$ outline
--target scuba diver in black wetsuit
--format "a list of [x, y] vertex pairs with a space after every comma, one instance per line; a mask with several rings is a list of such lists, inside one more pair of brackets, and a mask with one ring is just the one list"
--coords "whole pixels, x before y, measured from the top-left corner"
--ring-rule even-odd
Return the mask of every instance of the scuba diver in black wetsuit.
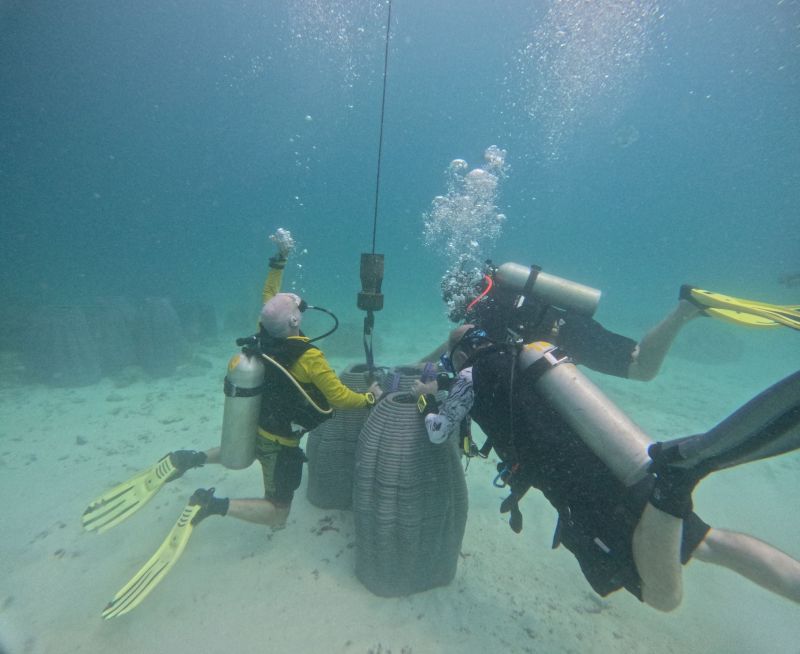
[[498, 468], [511, 493], [500, 509], [511, 514], [511, 527], [518, 532], [523, 526], [517, 503], [531, 486], [541, 490], [559, 514], [553, 547], [563, 544], [574, 554], [593, 589], [602, 596], [623, 587], [648, 604], [662, 611], [674, 610], [682, 599], [681, 565], [693, 558], [730, 568], [767, 589], [800, 603], [800, 561], [749, 535], [709, 527], [693, 512], [692, 490], [710, 471], [800, 448], [800, 373], [796, 373], [755, 398], [707, 434], [656, 445], [575, 368], [569, 358], [548, 343], [495, 342], [484, 329], [466, 324], [451, 332], [448, 359], [456, 376], [446, 400], [439, 406], [434, 396], [436, 382], [415, 384], [430, 441], [437, 444], [457, 435], [463, 420], [470, 416], [482, 428], [502, 462]]
[[[703, 314], [702, 308], [688, 299], [681, 298], [675, 308], [645, 334], [639, 342], [608, 330], [592, 318], [600, 299], [601, 291], [543, 272], [539, 267], [508, 263], [496, 267], [488, 260], [480, 287], [472, 283], [470, 276], [457, 272], [442, 281], [443, 298], [449, 309], [449, 318], [456, 323], [468, 322], [485, 329], [489, 336], [501, 343], [511, 335], [522, 342], [546, 341], [560, 346], [578, 363], [605, 374], [644, 381], [652, 380], [657, 374], [669, 349], [680, 330], [689, 321]], [[445, 342], [420, 361], [435, 361], [448, 350]]]
[[[678, 305], [637, 342], [608, 330], [592, 318], [601, 295], [599, 290], [543, 272], [538, 266], [525, 266], [511, 262], [496, 266], [487, 260], [482, 283], [476, 284], [472, 275], [460, 270], [450, 273], [442, 280], [443, 299], [448, 306], [450, 319], [457, 323], [465, 322], [482, 327], [495, 341], [502, 342], [509, 338], [526, 343], [542, 340], [557, 345], [577, 363], [606, 374], [644, 381], [652, 380], [658, 373], [668, 351], [682, 327], [696, 317], [705, 316], [748, 327], [770, 329], [781, 326], [800, 331], [800, 307], [793, 305], [779, 305], [720, 294], [686, 285], [680, 287]], [[446, 342], [421, 361], [436, 361], [447, 349]]]

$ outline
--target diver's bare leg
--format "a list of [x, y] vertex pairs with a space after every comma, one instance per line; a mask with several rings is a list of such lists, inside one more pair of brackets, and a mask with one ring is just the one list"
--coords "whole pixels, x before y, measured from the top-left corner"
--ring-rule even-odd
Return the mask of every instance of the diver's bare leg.
[[259, 498], [253, 498], [251, 499], [230, 499], [227, 515], [233, 517], [246, 521], [276, 528], [284, 527], [290, 511], [290, 506], [283, 507], [277, 506], [267, 499]]
[[682, 599], [682, 568], [680, 560], [683, 520], [661, 511], [648, 502], [633, 535], [632, 545], [634, 560], [641, 579], [643, 601], [657, 610], [668, 612], [678, 607]]
[[205, 451], [207, 458], [206, 464], [220, 464], [220, 456], [221, 448], [217, 446], [209, 449]]
[[698, 316], [701, 312], [699, 308], [685, 300], [680, 300], [676, 308], [659, 323], [647, 332], [640, 341], [633, 355], [633, 360], [629, 366], [627, 374], [628, 378], [644, 381], [652, 380], [657, 374], [670, 347], [681, 328], [690, 320]]
[[693, 554], [693, 558], [706, 562], [726, 567], [736, 572], [764, 588], [800, 604], [800, 562], [769, 544], [746, 534], [719, 529], [711, 529]]
[[[290, 511], [290, 506], [277, 506], [267, 499], [259, 498], [236, 499], [230, 498], [226, 515], [231, 517], [258, 524], [269, 526], [277, 529], [284, 527]], [[220, 464], [220, 447], [215, 447], [205, 451], [208, 464]]]

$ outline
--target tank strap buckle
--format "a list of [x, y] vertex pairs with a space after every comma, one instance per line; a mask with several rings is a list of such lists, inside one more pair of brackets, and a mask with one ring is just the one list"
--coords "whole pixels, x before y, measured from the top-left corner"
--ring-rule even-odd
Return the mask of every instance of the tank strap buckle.
[[228, 397], [254, 397], [261, 394], [264, 390], [264, 386], [263, 384], [253, 388], [241, 387], [235, 385], [226, 377], [224, 381], [224, 394]]
[[550, 367], [554, 367], [562, 363], [570, 360], [569, 356], [565, 354], [559, 349], [556, 347], [555, 347], [543, 353], [542, 359], [545, 360]]
[[548, 371], [556, 367], [562, 363], [571, 362], [571, 358], [556, 347], [552, 347], [542, 353], [540, 357], [536, 360], [524, 370], [525, 378], [535, 382]]

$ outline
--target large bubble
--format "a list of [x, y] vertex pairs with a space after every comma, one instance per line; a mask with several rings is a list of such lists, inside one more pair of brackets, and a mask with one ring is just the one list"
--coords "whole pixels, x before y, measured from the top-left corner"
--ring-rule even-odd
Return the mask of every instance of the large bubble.
[[481, 279], [483, 266], [491, 247], [500, 235], [506, 218], [496, 206], [500, 183], [507, 174], [506, 151], [493, 144], [484, 152], [484, 165], [471, 169], [464, 159], [453, 159], [446, 171], [446, 194], [434, 197], [429, 210], [423, 215], [424, 225], [423, 233], [425, 245], [438, 254], [446, 271], [442, 280], [442, 290], [451, 318], [457, 318], [466, 304], [473, 296], [475, 286]]

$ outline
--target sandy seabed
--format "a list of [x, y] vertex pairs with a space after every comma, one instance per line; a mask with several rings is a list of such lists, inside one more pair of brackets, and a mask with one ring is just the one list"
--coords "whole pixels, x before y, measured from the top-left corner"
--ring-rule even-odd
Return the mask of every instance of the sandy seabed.
[[[204, 449], [218, 442], [222, 415], [221, 379], [231, 347], [223, 339], [200, 346], [195, 355], [210, 365], [186, 367], [171, 378], [110, 380], [88, 387], [68, 389], [18, 385], [6, 359], [0, 390], [0, 487], [4, 504], [0, 548], [0, 649], [3, 654], [66, 654], [94, 652], [311, 653], [599, 652], [642, 653], [741, 652], [800, 653], [800, 607], [754, 586], [731, 572], [693, 561], [684, 571], [685, 600], [677, 612], [661, 615], [622, 591], [603, 599], [594, 594], [566, 549], [549, 550], [556, 514], [537, 492], [523, 500], [524, 532], [515, 536], [497, 510], [505, 492], [492, 486], [494, 461], [473, 460], [467, 471], [469, 514], [457, 575], [450, 585], [407, 597], [388, 599], [373, 596], [354, 576], [355, 538], [351, 512], [318, 510], [305, 499], [305, 479], [286, 528], [276, 533], [231, 519], [207, 519], [197, 529], [182, 558], [157, 589], [132, 613], [107, 622], [99, 616], [104, 605], [160, 545], [194, 488], [216, 486], [218, 496], [249, 497], [262, 493], [259, 466], [235, 473], [214, 465], [187, 472], [126, 522], [101, 535], [82, 532], [79, 515], [91, 499], [174, 449]], [[791, 369], [765, 370], [743, 382], [741, 369], [762, 362], [754, 352], [751, 360], [713, 366], [671, 356], [662, 375], [649, 384], [593, 377], [653, 438], [664, 439], [705, 430]], [[704, 481], [695, 494], [695, 510], [712, 525], [752, 533], [800, 558], [800, 457], [797, 453], [720, 473]], [[383, 359], [399, 364], [415, 357], [411, 342], [398, 341]], [[332, 364], [340, 371], [349, 361], [329, 352]]]

